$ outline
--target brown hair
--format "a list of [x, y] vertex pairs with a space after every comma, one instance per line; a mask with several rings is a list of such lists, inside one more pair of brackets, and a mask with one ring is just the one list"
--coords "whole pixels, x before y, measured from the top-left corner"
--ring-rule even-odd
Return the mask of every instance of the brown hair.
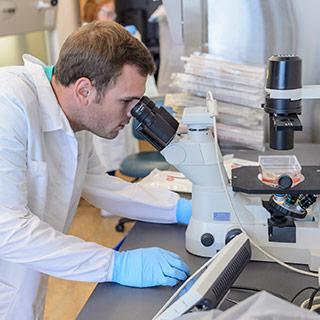
[[122, 67], [127, 64], [136, 66], [139, 72], [143, 77], [156, 71], [153, 59], [147, 48], [120, 25], [112, 21], [97, 21], [88, 24], [82, 27], [73, 33], [67, 38], [62, 47], [60, 53], [59, 58], [55, 66], [55, 72], [56, 78], [64, 87], [74, 83], [81, 77], [85, 77], [91, 80], [97, 91], [99, 100], [104, 94], [105, 90], [111, 81], [115, 83], [122, 70]]
[[96, 20], [97, 19], [97, 15], [102, 6], [106, 4], [114, 4], [114, 0], [87, 0], [83, 7], [83, 11], [82, 20], [85, 22], [89, 23]]

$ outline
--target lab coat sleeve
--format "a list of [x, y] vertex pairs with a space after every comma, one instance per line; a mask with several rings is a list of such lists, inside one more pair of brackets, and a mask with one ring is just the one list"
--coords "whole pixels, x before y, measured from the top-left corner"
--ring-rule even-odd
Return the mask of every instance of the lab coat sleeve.
[[103, 174], [99, 161], [93, 149], [89, 159], [89, 165], [82, 196], [96, 207], [103, 209], [110, 213], [117, 214], [121, 216], [143, 221], [159, 223], [176, 223], [176, 208], [179, 197], [179, 195], [165, 188], [145, 186], [139, 183], [131, 183], [119, 178]]
[[31, 212], [28, 206], [27, 196], [28, 192], [27, 187], [27, 137], [29, 132], [23, 109], [8, 100], [4, 97], [0, 97], [0, 110], [1, 114], [0, 129], [0, 259], [11, 262], [20, 264], [40, 272], [66, 279], [85, 281], [103, 281], [110, 280], [112, 276], [113, 257], [114, 251], [94, 243], [84, 241], [76, 237], [62, 234]]
[[7, 261], [20, 264], [40, 272], [60, 278], [70, 280], [94, 282], [99, 282], [110, 281], [112, 277], [114, 252], [112, 250], [92, 242], [87, 242], [76, 237], [64, 234], [56, 230], [49, 225], [41, 220], [26, 208], [20, 208], [14, 209], [3, 206], [0, 206], [0, 258]]

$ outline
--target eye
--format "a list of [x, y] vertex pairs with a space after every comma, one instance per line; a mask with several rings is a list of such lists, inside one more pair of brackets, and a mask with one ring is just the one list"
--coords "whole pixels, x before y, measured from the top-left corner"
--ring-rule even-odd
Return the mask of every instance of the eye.
[[129, 100], [123, 100], [123, 105], [126, 107], [132, 106], [131, 105], [135, 102], [131, 99]]
[[126, 108], [127, 108], [130, 103], [130, 101], [128, 100], [123, 100], [122, 103], [123, 107]]
[[130, 111], [139, 100], [138, 98], [131, 98], [129, 99], [121, 99], [121, 103], [124, 109], [127, 111], [129, 110]]

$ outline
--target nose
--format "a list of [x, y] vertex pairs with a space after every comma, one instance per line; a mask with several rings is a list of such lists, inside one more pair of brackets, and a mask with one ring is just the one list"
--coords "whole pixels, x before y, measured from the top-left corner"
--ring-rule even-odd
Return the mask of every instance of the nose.
[[126, 115], [129, 120], [130, 120], [132, 116], [131, 113], [132, 107], [127, 113]]

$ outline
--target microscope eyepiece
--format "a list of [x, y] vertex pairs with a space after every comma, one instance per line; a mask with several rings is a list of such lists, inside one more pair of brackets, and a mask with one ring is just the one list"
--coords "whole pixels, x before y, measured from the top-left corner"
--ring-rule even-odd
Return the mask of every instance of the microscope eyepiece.
[[144, 98], [146, 97], [144, 97], [139, 100], [139, 101], [134, 107], [131, 111], [131, 115], [139, 122], [145, 122], [147, 123], [151, 121], [154, 117], [154, 113], [153, 113], [151, 108], [145, 103], [144, 104], [145, 99]]
[[162, 107], [158, 108], [152, 100], [145, 96], [143, 96], [133, 108], [131, 111], [131, 115], [140, 123], [136, 129], [143, 137], [153, 145], [156, 149], [160, 151], [168, 145], [174, 137], [176, 133], [179, 123], [166, 109]]

